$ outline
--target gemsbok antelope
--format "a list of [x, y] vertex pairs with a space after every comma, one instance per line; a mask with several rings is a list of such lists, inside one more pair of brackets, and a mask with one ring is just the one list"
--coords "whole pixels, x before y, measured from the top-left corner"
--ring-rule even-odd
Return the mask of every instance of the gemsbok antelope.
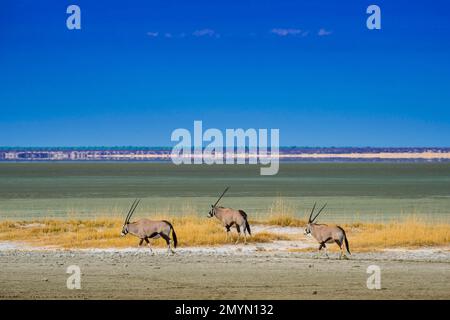
[[339, 246], [340, 250], [340, 254], [339, 259], [343, 258], [348, 259], [344, 252], [344, 242], [347, 252], [350, 254], [349, 246], [346, 234], [343, 228], [339, 226], [330, 226], [323, 224], [318, 224], [314, 222], [321, 212], [325, 208], [326, 204], [322, 207], [316, 215], [312, 218], [316, 205], [315, 203], [309, 217], [308, 222], [305, 228], [305, 235], [311, 235], [320, 243], [319, 250], [319, 255], [321, 249], [325, 247], [325, 254], [328, 258], [326, 243], [331, 243], [335, 242]]
[[214, 205], [211, 205], [211, 209], [208, 214], [208, 218], [212, 218], [214, 216], [221, 221], [223, 225], [226, 229], [226, 239], [228, 242], [230, 230], [233, 225], [235, 226], [238, 234], [236, 244], [239, 242], [241, 234], [241, 228], [244, 235], [244, 243], [246, 244], [247, 240], [246, 231], [251, 236], [251, 231], [250, 226], [247, 219], [247, 214], [242, 210], [234, 210], [236, 209], [222, 207], [217, 205], [226, 192], [228, 191], [229, 187], [227, 187], [219, 198]]
[[172, 230], [172, 235], [173, 245], [175, 249], [177, 246], [177, 237], [174, 229], [171, 223], [165, 220], [159, 221], [154, 221], [147, 219], [140, 219], [134, 222], [130, 223], [130, 219], [140, 201], [136, 199], [133, 203], [126, 217], [122, 230], [121, 235], [124, 236], [129, 233], [141, 239], [138, 246], [141, 246], [144, 241], [145, 241], [150, 249], [150, 252], [152, 252], [149, 239], [157, 239], [161, 237], [166, 241], [168, 248], [168, 254], [174, 253], [171, 247], [171, 242], [170, 233]]

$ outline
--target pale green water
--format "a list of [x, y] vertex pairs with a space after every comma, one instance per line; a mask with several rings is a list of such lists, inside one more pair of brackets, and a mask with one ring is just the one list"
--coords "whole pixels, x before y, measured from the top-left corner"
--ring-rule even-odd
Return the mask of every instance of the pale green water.
[[239, 166], [235, 165], [221, 166], [175, 166], [171, 164], [147, 163], [0, 163], [0, 213], [2, 218], [25, 218], [59, 216], [88, 217], [111, 214], [119, 214], [127, 208], [134, 197], [144, 198], [135, 216], [146, 216], [161, 212], [179, 215], [193, 210], [205, 216], [210, 205], [226, 186], [232, 186], [221, 205], [244, 209], [250, 215], [264, 215], [277, 196], [283, 197], [286, 203], [300, 216], [304, 216], [315, 201], [329, 204], [321, 219], [328, 221], [382, 220], [407, 215], [431, 216], [443, 220], [450, 220], [450, 163], [282, 163], [277, 176], [259, 176], [259, 166]]

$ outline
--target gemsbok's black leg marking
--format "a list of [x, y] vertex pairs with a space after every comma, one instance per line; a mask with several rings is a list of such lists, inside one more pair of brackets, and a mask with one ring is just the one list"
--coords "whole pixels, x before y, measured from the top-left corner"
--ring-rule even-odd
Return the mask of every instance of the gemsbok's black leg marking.
[[170, 237], [163, 233], [159, 233], [160, 236], [165, 240], [168, 247], [168, 254], [173, 253], [173, 249], [172, 251], [171, 246]]
[[238, 234], [238, 237], [236, 241], [236, 244], [239, 242], [241, 234], [240, 227], [237, 223], [236, 225], [236, 229]]
[[145, 240], [146, 243], [149, 248], [151, 253], [153, 254], [153, 251], [152, 251], [150, 242], [148, 238], [149, 237], [146, 237], [142, 240]]
[[229, 239], [230, 233], [231, 229], [230, 231], [231, 226], [229, 225], [227, 225], [225, 226], [226, 230], [226, 241], [230, 240]]
[[170, 243], [170, 238], [166, 235], [163, 233], [159, 233], [159, 235], [167, 242], [165, 243], [169, 245]]

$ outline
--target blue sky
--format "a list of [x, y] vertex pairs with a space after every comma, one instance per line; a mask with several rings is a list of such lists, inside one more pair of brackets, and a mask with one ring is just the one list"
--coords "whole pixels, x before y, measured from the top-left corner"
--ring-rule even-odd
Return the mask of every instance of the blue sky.
[[[288, 1], [284, 0], [236, 1], [172, 1], [168, 0], [116, 1], [34, 1], [6, 0], [0, 7], [0, 146], [108, 146], [123, 145], [152, 146], [171, 145], [170, 134], [176, 128], [192, 128], [194, 120], [203, 120], [204, 128], [279, 128], [281, 145], [314, 146], [450, 146], [450, 2], [441, 0], [433, 1]], [[380, 5], [382, 14], [382, 30], [366, 29], [366, 7], [371, 4]], [[66, 7], [75, 3], [81, 7], [81, 30], [67, 30], [66, 25]]]

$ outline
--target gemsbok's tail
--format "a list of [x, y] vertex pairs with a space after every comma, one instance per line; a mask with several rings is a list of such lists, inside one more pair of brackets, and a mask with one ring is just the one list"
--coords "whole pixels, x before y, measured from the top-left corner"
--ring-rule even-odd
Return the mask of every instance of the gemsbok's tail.
[[177, 237], [174, 229], [172, 224], [169, 222], [165, 220], [162, 220], [169, 225], [172, 232], [172, 237], [174, 245], [174, 248], [178, 247], [177, 246]]
[[340, 227], [338, 228], [341, 229], [343, 233], [344, 237], [344, 240], [347, 252], [350, 254], [351, 254], [349, 247], [349, 245], [347, 237], [344, 229]]
[[245, 228], [247, 231], [249, 235], [251, 235], [251, 231], [250, 226], [248, 222], [247, 215], [243, 210], [239, 210], [240, 214], [241, 214], [245, 221]]

